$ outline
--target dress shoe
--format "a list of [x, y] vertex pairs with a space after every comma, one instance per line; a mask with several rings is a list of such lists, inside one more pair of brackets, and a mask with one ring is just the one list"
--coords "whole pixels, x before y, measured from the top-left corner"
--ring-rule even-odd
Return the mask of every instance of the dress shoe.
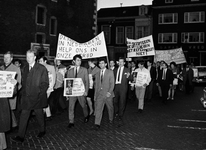
[[68, 128], [70, 128], [74, 127], [74, 123], [69, 123]]
[[51, 121], [52, 119], [52, 117], [46, 117], [45, 121], [46, 120], [47, 121]]
[[89, 120], [89, 114], [88, 116], [84, 118], [84, 123], [87, 123]]
[[39, 135], [38, 133], [37, 138], [42, 138], [46, 133], [44, 130], [43, 132], [39, 132]]
[[113, 120], [109, 120], [109, 123], [112, 124], [114, 123]]
[[138, 109], [138, 113], [142, 113], [144, 111], [142, 109]]
[[92, 128], [97, 131], [98, 130], [100, 129], [100, 125], [98, 125], [94, 124], [96, 125]]
[[12, 141], [19, 143], [22, 143], [24, 140], [25, 139], [18, 136], [11, 138], [11, 142]]

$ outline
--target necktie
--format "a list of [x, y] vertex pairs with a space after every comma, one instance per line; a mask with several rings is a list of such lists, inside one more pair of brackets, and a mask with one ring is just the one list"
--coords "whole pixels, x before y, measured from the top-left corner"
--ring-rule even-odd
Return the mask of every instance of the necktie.
[[100, 76], [101, 80], [101, 84], [103, 80], [103, 69], [101, 72], [101, 78]]
[[120, 76], [122, 67], [120, 67], [118, 75], [117, 81], [120, 82]]
[[77, 67], [75, 67], [75, 78], [77, 78], [77, 76], [78, 72]]
[[162, 79], [165, 80], [166, 78], [166, 70], [164, 68], [163, 72], [163, 76]]
[[29, 71], [31, 71], [32, 67], [33, 66], [29, 66]]

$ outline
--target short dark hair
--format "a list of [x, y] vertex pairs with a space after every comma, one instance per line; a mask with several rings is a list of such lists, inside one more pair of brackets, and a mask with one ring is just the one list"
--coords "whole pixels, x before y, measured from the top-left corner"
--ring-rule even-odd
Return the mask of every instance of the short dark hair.
[[20, 59], [14, 59], [13, 61], [14, 63], [17, 62], [20, 64], [22, 64]]
[[73, 60], [77, 60], [75, 59], [78, 58], [82, 60], [82, 56], [80, 54], [76, 54], [73, 58]]
[[161, 61], [162, 63], [166, 65], [167, 69], [168, 68], [168, 64], [164, 61]]
[[97, 63], [97, 59], [90, 59], [87, 61], [89, 61], [96, 65]]
[[36, 57], [37, 55], [37, 51], [32, 49], [29, 49], [29, 51], [28, 49], [26, 53], [33, 53]]
[[170, 66], [173, 65], [176, 67], [177, 65], [174, 61], [170, 63]]
[[5, 55], [10, 54], [10, 55], [13, 59], [13, 52], [9, 51], [8, 51], [3, 54]]
[[144, 65], [146, 63], [143, 61], [139, 61], [138, 64]]
[[123, 60], [125, 63], [125, 59], [123, 57], [119, 57], [119, 61], [120, 59]]
[[42, 55], [39, 59], [43, 58], [42, 59], [47, 62], [48, 61], [47, 57], [43, 56]]
[[147, 60], [147, 62], [151, 63], [152, 64], [153, 64], [152, 60]]
[[107, 63], [107, 60], [105, 58], [101, 58], [100, 57], [99, 62], [104, 61], [104, 63]]

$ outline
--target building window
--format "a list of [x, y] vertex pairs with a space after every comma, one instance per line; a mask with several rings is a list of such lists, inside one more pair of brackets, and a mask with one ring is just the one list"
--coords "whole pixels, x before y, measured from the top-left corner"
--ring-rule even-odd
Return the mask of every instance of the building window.
[[177, 33], [159, 33], [158, 36], [158, 43], [177, 43]]
[[204, 43], [204, 32], [189, 32], [187, 33], [182, 33], [181, 38], [182, 36], [182, 43]]
[[58, 0], [52, 0], [50, 1], [57, 2], [58, 2]]
[[176, 13], [167, 13], [165, 14], [159, 14], [159, 19], [158, 20], [159, 24], [174, 24], [178, 23], [178, 14]]
[[56, 36], [57, 32], [57, 21], [56, 17], [51, 17], [50, 20], [50, 35], [55, 36]]
[[101, 28], [102, 31], [104, 31], [105, 40], [107, 44], [110, 44], [111, 38], [111, 32], [110, 25], [102, 25]]
[[198, 1], [200, 0], [191, 0], [193, 2]]
[[46, 36], [45, 33], [36, 33], [35, 36], [35, 42], [38, 43], [45, 44], [46, 40]]
[[165, 3], [173, 3], [173, 0], [165, 0]]
[[139, 13], [140, 17], [142, 15], [144, 15], [148, 13], [148, 8], [144, 6], [140, 6], [139, 9]]
[[149, 35], [149, 27], [147, 26], [138, 26], [137, 29], [137, 39], [144, 37]]
[[43, 6], [38, 5], [36, 8], [36, 24], [40, 25], [44, 25], [45, 27], [46, 23], [46, 8]]
[[123, 26], [120, 26], [116, 27], [116, 44], [124, 44], [124, 27]]
[[185, 12], [184, 15], [184, 23], [198, 23], [205, 22], [205, 12], [201, 11], [203, 12]]
[[125, 29], [125, 37], [131, 39], [133, 39], [133, 34], [134, 36], [133, 30], [133, 26], [126, 26]]

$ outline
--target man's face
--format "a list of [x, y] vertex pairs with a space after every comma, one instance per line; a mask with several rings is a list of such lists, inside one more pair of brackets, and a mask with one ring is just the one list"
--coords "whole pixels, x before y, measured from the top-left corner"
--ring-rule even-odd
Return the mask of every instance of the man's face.
[[123, 67], [125, 64], [124, 60], [123, 59], [119, 59], [119, 67]]
[[115, 65], [114, 61], [110, 61], [110, 67], [114, 67]]
[[44, 65], [45, 63], [42, 57], [41, 59], [40, 57], [39, 62], [40, 64]]
[[56, 60], [56, 64], [58, 67], [61, 63], [61, 61], [60, 60]]
[[147, 62], [147, 66], [151, 66], [151, 64], [148, 60]]
[[75, 66], [80, 66], [81, 64], [81, 59], [80, 58], [76, 58], [74, 61]]
[[136, 67], [135, 63], [133, 62], [131, 62], [131, 64], [132, 68]]
[[15, 66], [20, 67], [22, 65], [18, 62], [20, 61], [15, 61], [14, 64]]
[[140, 64], [139, 62], [138, 66], [141, 70], [143, 68], [143, 64]]
[[94, 65], [94, 63], [90, 61], [88, 61], [88, 65], [91, 67], [95, 66]]
[[10, 54], [5, 54], [4, 57], [4, 61], [5, 65], [9, 65], [12, 61], [13, 59]]
[[162, 64], [163, 69], [166, 69], [167, 67], [165, 63]]
[[36, 56], [35, 57], [34, 53], [30, 52], [27, 52], [26, 57], [26, 59], [29, 64], [33, 64], [35, 62]]
[[106, 68], [107, 65], [108, 64], [103, 61], [100, 61], [99, 64], [100, 69], [102, 69]]

